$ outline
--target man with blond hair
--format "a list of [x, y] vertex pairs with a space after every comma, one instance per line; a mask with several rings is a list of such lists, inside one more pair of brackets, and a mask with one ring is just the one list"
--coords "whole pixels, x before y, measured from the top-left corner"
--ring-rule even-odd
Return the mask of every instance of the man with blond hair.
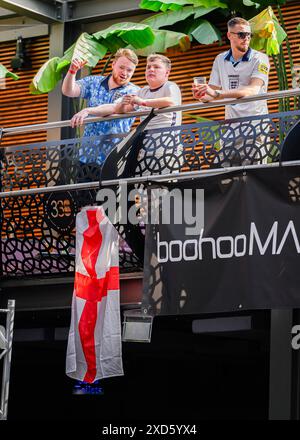
[[[138, 63], [138, 59], [135, 53], [129, 49], [124, 48], [118, 50], [115, 55], [112, 65], [112, 72], [108, 76], [96, 75], [92, 75], [76, 81], [76, 73], [82, 68], [85, 63], [75, 59], [72, 62], [62, 84], [62, 93], [67, 96], [73, 98], [79, 97], [87, 101], [87, 107], [74, 115], [71, 120], [71, 126], [74, 127], [82, 125], [85, 118], [89, 116], [107, 116], [115, 113], [115, 104], [122, 99], [125, 95], [137, 93], [139, 88], [130, 82], [133, 74]], [[102, 135], [107, 135], [125, 133], [129, 132], [135, 118], [129, 118], [85, 124], [84, 137], [92, 137]], [[93, 144], [92, 140], [88, 140], [90, 147], [86, 148], [82, 148], [79, 152], [79, 158], [80, 162], [93, 165], [101, 165], [109, 152], [115, 145], [114, 138], [110, 142], [106, 141], [101, 146], [98, 140]], [[115, 140], [119, 140], [116, 136]]]
[[[254, 95], [262, 94], [267, 92], [270, 63], [267, 55], [258, 51], [254, 50], [249, 47], [252, 34], [249, 22], [239, 17], [235, 17], [228, 21], [227, 25], [228, 27], [227, 38], [229, 39], [231, 47], [229, 51], [223, 52], [216, 57], [214, 61], [209, 83], [201, 85], [193, 85], [193, 93], [195, 98], [199, 99], [203, 102], [226, 99], [238, 98], [244, 98]], [[251, 163], [256, 162], [265, 162], [266, 158], [265, 150], [262, 146], [266, 139], [264, 133], [260, 133], [259, 120], [251, 122], [256, 131], [253, 131], [249, 125], [249, 136], [247, 140], [245, 131], [242, 136], [238, 134], [238, 125], [234, 124], [235, 134], [235, 139], [233, 140], [231, 135], [227, 144], [234, 144], [236, 150], [242, 149], [238, 155], [233, 151], [233, 155], [241, 157], [235, 159], [236, 164], [247, 163], [242, 156], [249, 156], [248, 159]], [[263, 100], [259, 100], [246, 103], [225, 106], [225, 119], [230, 119], [249, 116], [263, 115], [268, 113], [267, 101]], [[230, 151], [226, 151], [226, 138], [223, 147], [223, 155], [230, 157]]]

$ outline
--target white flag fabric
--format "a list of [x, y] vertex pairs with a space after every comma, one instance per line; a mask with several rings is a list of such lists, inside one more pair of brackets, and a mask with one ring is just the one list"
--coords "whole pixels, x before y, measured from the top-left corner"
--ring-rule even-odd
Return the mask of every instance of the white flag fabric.
[[76, 258], [75, 277], [72, 304], [72, 312], [66, 359], [66, 374], [75, 379], [91, 383], [99, 379], [123, 375], [120, 310], [119, 269], [119, 258], [118, 233], [105, 215], [102, 207], [94, 206], [83, 208], [76, 218]]

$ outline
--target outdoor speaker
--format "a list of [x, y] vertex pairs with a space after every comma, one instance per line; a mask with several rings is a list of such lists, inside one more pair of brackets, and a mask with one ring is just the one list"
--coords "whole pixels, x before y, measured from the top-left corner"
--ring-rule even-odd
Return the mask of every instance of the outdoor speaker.
[[17, 70], [22, 68], [26, 68], [30, 67], [30, 61], [26, 53], [25, 44], [24, 40], [20, 35], [17, 39], [16, 48], [16, 52], [15, 56], [11, 59], [11, 66], [13, 70]]

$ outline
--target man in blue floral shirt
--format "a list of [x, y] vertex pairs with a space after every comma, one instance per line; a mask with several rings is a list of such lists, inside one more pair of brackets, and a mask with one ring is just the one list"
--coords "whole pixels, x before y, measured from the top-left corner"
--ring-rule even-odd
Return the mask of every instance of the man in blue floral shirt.
[[[79, 97], [87, 100], [87, 107], [75, 114], [71, 120], [71, 127], [82, 125], [85, 118], [89, 116], [107, 116], [115, 113], [115, 109], [116, 103], [120, 101], [123, 96], [130, 94], [136, 94], [139, 88], [130, 82], [132, 76], [138, 63], [138, 59], [135, 53], [129, 49], [119, 49], [116, 53], [112, 65], [112, 73], [107, 76], [88, 76], [76, 82], [76, 73], [86, 64], [75, 59], [70, 66], [69, 70], [64, 79], [62, 87], [62, 93], [69, 97]], [[105, 135], [128, 133], [135, 118], [128, 118], [85, 124], [84, 135], [85, 139], [79, 152], [79, 161], [82, 163], [99, 167], [104, 161], [107, 155], [117, 142], [119, 142], [120, 138], [110, 138], [108, 135], [106, 140]], [[95, 137], [103, 134], [102, 140], [96, 140]]]

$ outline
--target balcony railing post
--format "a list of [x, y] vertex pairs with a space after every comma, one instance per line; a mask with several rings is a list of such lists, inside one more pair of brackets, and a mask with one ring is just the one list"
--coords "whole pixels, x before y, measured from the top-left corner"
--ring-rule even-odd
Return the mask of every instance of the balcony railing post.
[[15, 304], [15, 300], [8, 300], [8, 305], [6, 321], [6, 333], [5, 331], [6, 344], [5, 353], [3, 359], [2, 387], [1, 390], [1, 403], [0, 420], [7, 420], [8, 403], [9, 391], [10, 373], [12, 350], [13, 334], [14, 324]]

